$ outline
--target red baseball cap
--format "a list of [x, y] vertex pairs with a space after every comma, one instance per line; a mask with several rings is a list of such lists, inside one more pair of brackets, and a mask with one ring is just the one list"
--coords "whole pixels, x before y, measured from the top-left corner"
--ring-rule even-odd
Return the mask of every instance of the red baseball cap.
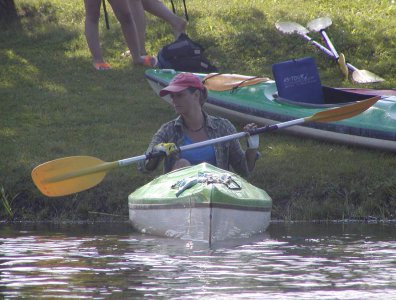
[[205, 88], [199, 77], [191, 73], [179, 73], [172, 79], [168, 86], [162, 89], [159, 94], [162, 97], [175, 92], [180, 92], [190, 87], [199, 89], [200, 90], [204, 90]]

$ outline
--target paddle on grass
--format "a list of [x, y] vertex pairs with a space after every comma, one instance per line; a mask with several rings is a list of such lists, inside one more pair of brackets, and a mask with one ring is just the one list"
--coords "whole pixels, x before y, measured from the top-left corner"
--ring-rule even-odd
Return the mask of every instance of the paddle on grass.
[[[88, 189], [97, 185], [103, 180], [107, 172], [112, 169], [128, 165], [152, 157], [163, 155], [161, 152], [148, 155], [145, 154], [112, 162], [106, 162], [94, 157], [86, 156], [75, 156], [62, 158], [47, 162], [36, 167], [32, 172], [32, 177], [33, 181], [39, 190], [46, 196], [52, 197], [68, 195]], [[253, 135], [301, 124], [308, 122], [334, 122], [352, 117], [361, 113], [369, 108], [381, 98], [378, 96], [372, 98], [336, 108], [318, 112], [311, 116], [267, 126], [257, 128], [248, 132], [241, 132], [180, 147], [180, 151], [184, 151], [205, 146], [228, 141], [244, 137], [248, 135]]]
[[360, 83], [371, 83], [380, 82], [384, 81], [384, 79], [367, 70], [359, 70], [353, 66], [346, 63], [345, 56], [341, 53], [339, 56], [336, 50], [330, 39], [324, 30], [332, 24], [332, 20], [328, 17], [322, 17], [311, 21], [307, 24], [308, 30], [319, 32], [326, 44], [333, 54], [339, 65], [341, 70], [347, 79], [348, 76], [348, 68], [350, 68], [352, 72], [352, 78], [355, 82]]
[[319, 32], [321, 35], [327, 47], [333, 54], [334, 58], [337, 62], [339, 66], [341, 71], [344, 75], [346, 80], [348, 79], [349, 71], [348, 67], [346, 63], [345, 57], [342, 53], [339, 55], [334, 46], [330, 40], [326, 32], [325, 31], [326, 28], [332, 25], [332, 20], [328, 17], [320, 17], [322, 18], [318, 18], [311, 21], [307, 24], [308, 29], [312, 31]]
[[360, 70], [353, 66], [352, 64], [345, 62], [345, 58], [343, 54], [342, 54], [337, 58], [330, 50], [314, 40], [308, 36], [309, 30], [303, 26], [297, 23], [293, 22], [285, 21], [275, 23], [276, 28], [283, 33], [288, 34], [292, 34], [296, 33], [302, 37], [310, 43], [322, 51], [330, 57], [334, 59], [341, 65], [347, 65], [348, 69], [352, 71], [352, 76], [353, 80], [357, 83], [374, 83], [384, 81], [384, 79], [373, 73], [369, 71], [365, 70]]

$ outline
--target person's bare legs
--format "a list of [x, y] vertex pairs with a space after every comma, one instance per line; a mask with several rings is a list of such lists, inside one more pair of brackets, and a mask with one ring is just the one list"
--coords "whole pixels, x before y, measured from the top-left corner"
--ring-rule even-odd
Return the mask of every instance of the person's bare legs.
[[171, 25], [173, 33], [176, 39], [181, 33], [184, 33], [187, 25], [187, 21], [180, 17], [176, 15], [164, 5], [161, 1], [157, 0], [142, 0], [143, 6], [146, 11], [162, 19]]
[[84, 0], [85, 8], [85, 34], [88, 46], [92, 56], [94, 63], [104, 63], [104, 62], [100, 46], [99, 37], [99, 26], [98, 28], [100, 13], [100, 8], [101, 0]]
[[[145, 44], [146, 40], [146, 27], [145, 10], [154, 15], [162, 19], [171, 25], [173, 33], [176, 39], [180, 34], [185, 32], [187, 24], [186, 20], [177, 16], [164, 5], [161, 1], [157, 0], [129, 0], [128, 2], [131, 13], [134, 19], [138, 36], [139, 37], [140, 51], [141, 55], [146, 54]], [[126, 51], [121, 55], [126, 56], [130, 55], [130, 51]]]
[[[130, 12], [129, 7], [127, 2], [123, 0], [111, 0], [110, 3], [117, 18], [121, 25], [122, 31], [127, 44], [131, 54], [132, 58], [134, 64], [144, 64], [144, 57], [140, 53], [140, 47], [138, 35], [135, 23], [132, 15]], [[86, 0], [84, 1], [90, 1]]]
[[142, 0], [129, 0], [128, 2], [130, 10], [131, 13], [134, 19], [136, 27], [139, 40], [140, 48], [140, 52], [142, 55], [146, 54], [145, 46], [146, 36], [146, 21], [144, 9], [142, 2]]

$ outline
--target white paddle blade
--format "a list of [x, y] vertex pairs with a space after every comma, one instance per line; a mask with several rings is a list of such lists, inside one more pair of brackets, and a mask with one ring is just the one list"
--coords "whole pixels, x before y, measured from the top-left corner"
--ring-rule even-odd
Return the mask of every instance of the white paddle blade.
[[352, 78], [354, 82], [362, 84], [369, 83], [373, 83], [382, 82], [386, 80], [377, 75], [369, 71], [365, 70], [355, 70], [352, 74]]
[[328, 17], [321, 17], [311, 21], [307, 24], [308, 29], [315, 32], [320, 32], [320, 31], [325, 29], [332, 25], [332, 20]]
[[303, 26], [297, 23], [293, 22], [284, 21], [280, 21], [275, 23], [275, 27], [280, 31], [286, 34], [291, 34], [296, 33], [300, 34], [305, 35], [310, 32], [309, 31], [309, 30]]

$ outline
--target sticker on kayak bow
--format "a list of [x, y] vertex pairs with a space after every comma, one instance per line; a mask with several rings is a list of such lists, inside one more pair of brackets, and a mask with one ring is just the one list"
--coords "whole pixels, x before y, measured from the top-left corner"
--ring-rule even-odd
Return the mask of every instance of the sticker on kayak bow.
[[228, 189], [235, 190], [240, 190], [241, 186], [232, 178], [232, 176], [226, 173], [216, 174], [201, 172], [199, 172], [197, 176], [188, 177], [180, 180], [171, 186], [172, 189], [179, 189], [176, 193], [177, 197], [186, 190], [192, 187], [198, 183], [215, 184], [222, 184], [226, 185]]

